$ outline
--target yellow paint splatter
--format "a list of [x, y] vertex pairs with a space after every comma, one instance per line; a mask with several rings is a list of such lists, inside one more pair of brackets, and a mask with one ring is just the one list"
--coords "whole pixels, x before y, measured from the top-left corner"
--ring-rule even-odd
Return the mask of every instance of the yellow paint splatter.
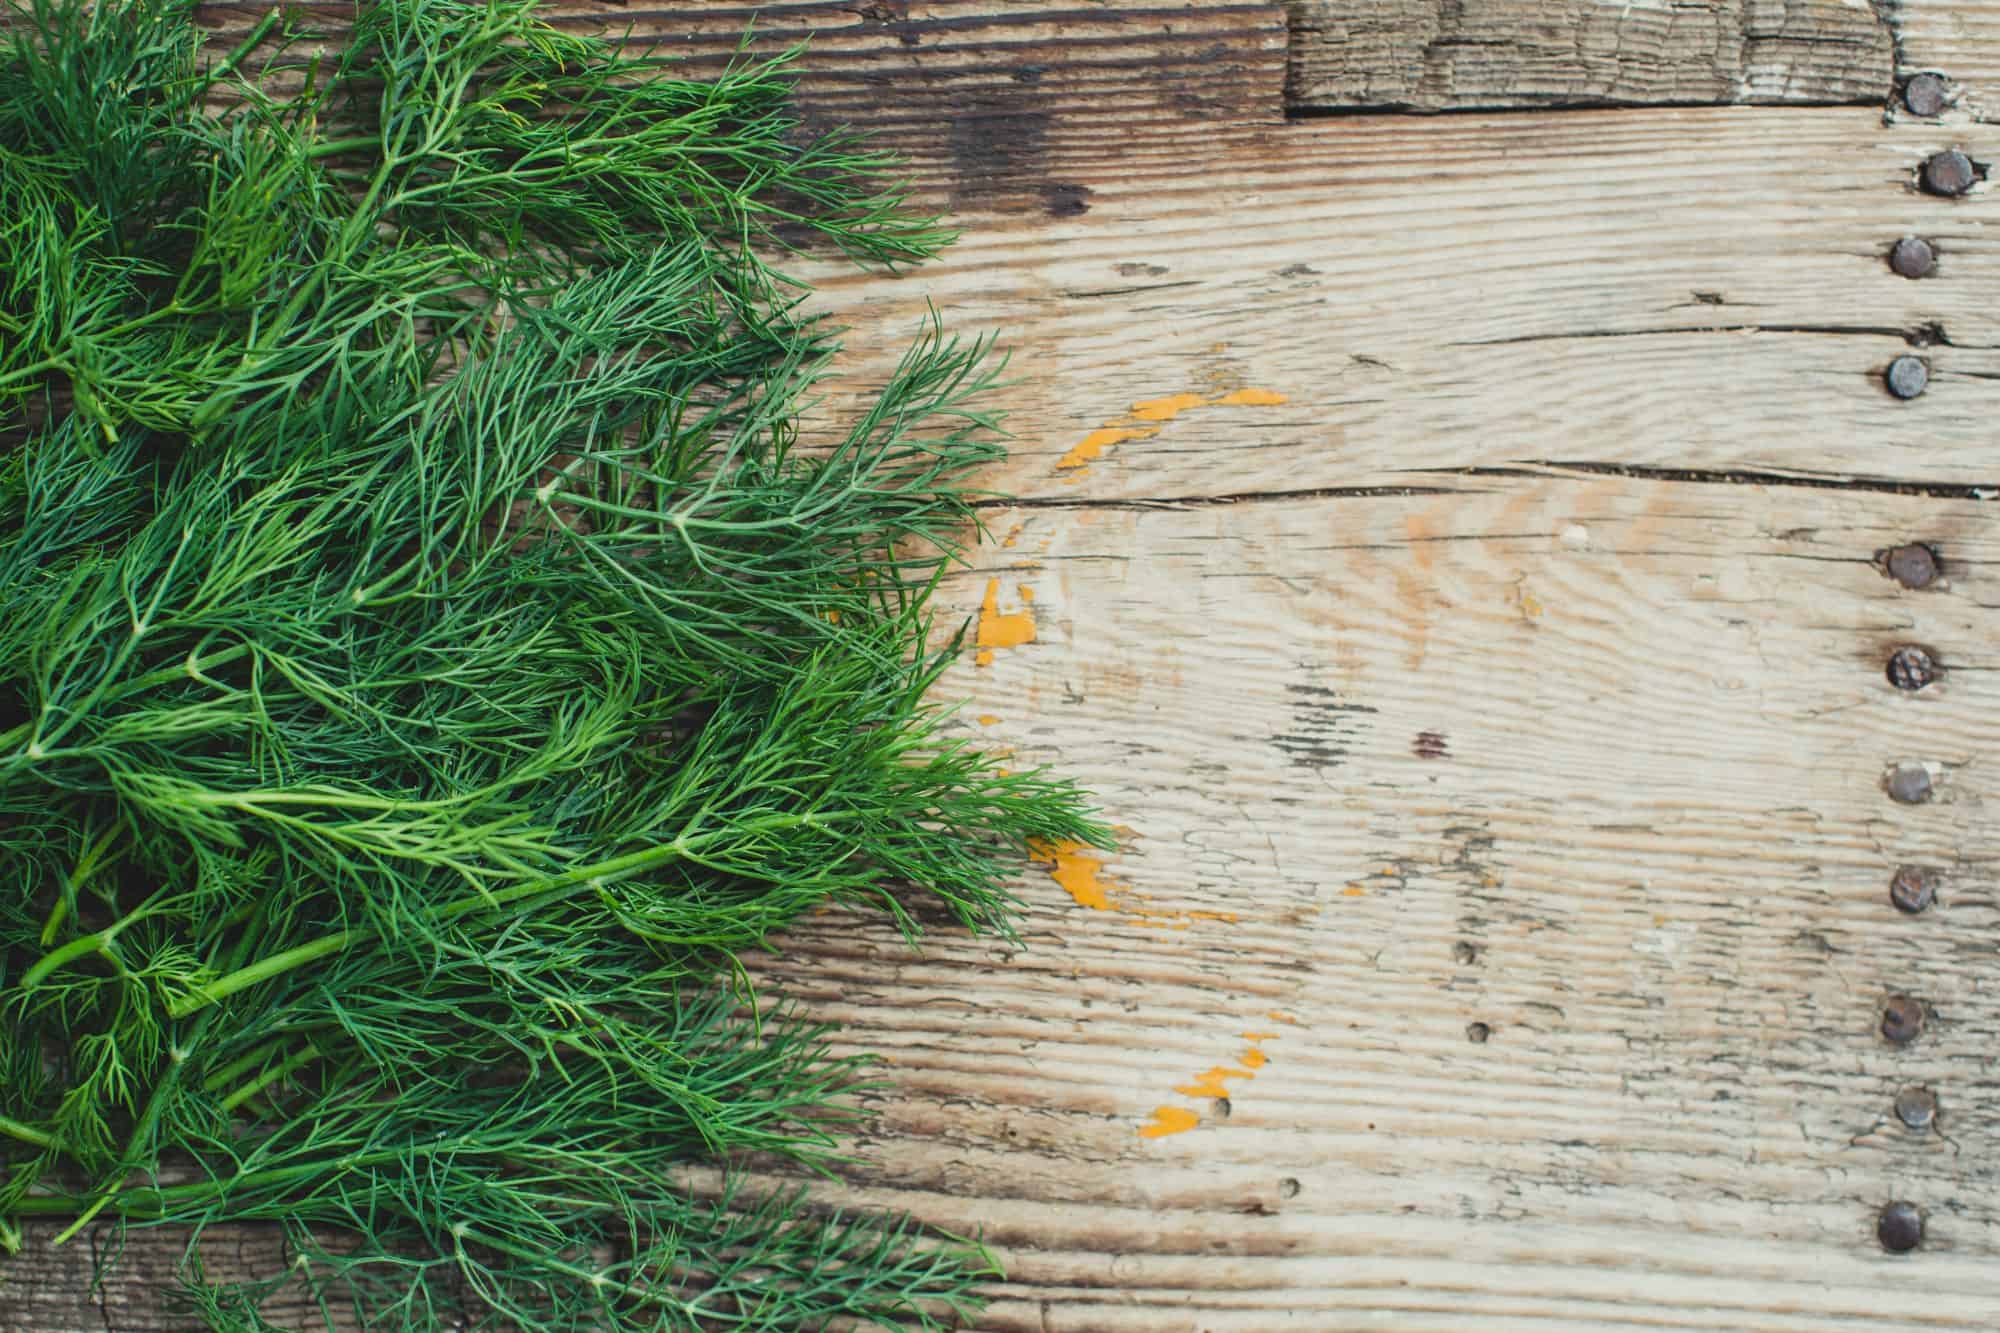
[[1133, 404], [1131, 411], [1132, 416], [1142, 421], [1170, 421], [1182, 412], [1208, 405], [1209, 400], [1196, 393], [1180, 393], [1163, 398], [1144, 401]]
[[[984, 596], [976, 633], [976, 644], [980, 651], [976, 659], [979, 665], [989, 665], [993, 659], [993, 650], [997, 648], [1013, 648], [1035, 640], [1036, 628], [1032, 614], [1026, 611], [1004, 614], [998, 610], [999, 579], [989, 579]], [[1024, 601], [1032, 601], [1030, 595], [1024, 597]]]
[[1189, 1131], [1199, 1124], [1199, 1116], [1183, 1108], [1166, 1105], [1154, 1109], [1150, 1122], [1139, 1128], [1139, 1135], [1144, 1138], [1158, 1138]]
[[1032, 856], [1050, 863], [1051, 877], [1081, 906], [1100, 911], [1114, 910], [1110, 893], [1118, 884], [1099, 878], [1105, 862], [1103, 857], [1075, 843], [1052, 844], [1038, 842], [1030, 844]]
[[1156, 429], [1146, 428], [1135, 429], [1112, 427], [1104, 427], [1091, 432], [1059, 460], [1056, 466], [1060, 470], [1082, 468], [1099, 457], [1106, 448], [1134, 440], [1146, 439], [1158, 433]]
[[1365, 887], [1357, 884], [1350, 885], [1342, 889], [1342, 896], [1353, 897], [1358, 897], [1365, 896], [1367, 891]]
[[1284, 404], [1289, 401], [1286, 395], [1274, 391], [1257, 388], [1244, 388], [1224, 395], [1214, 400], [1215, 405], [1234, 406], [1272, 406]]
[[1184, 392], [1134, 403], [1124, 417], [1112, 420], [1091, 431], [1057, 461], [1056, 469], [1076, 473], [1065, 481], [1072, 484], [1079, 481], [1088, 465], [1102, 456], [1106, 450], [1124, 443], [1148, 439], [1158, 434], [1161, 424], [1171, 421], [1184, 412], [1211, 406], [1273, 406], [1289, 401], [1287, 395], [1268, 389], [1249, 387], [1218, 394], [1212, 397], [1192, 392]]
[[1003, 720], [999, 716], [990, 714], [983, 714], [978, 716], [977, 720], [979, 724], [984, 727], [989, 727], [997, 724]]
[[1226, 1080], [1233, 1078], [1246, 1080], [1255, 1077], [1252, 1069], [1218, 1065], [1199, 1075], [1190, 1083], [1177, 1086], [1174, 1091], [1185, 1096], [1211, 1098], [1228, 1096]]
[[[1276, 1039], [1276, 1034], [1257, 1031], [1247, 1031], [1241, 1034], [1248, 1045], [1234, 1065], [1214, 1065], [1173, 1089], [1177, 1094], [1187, 1097], [1213, 1100], [1230, 1097], [1229, 1081], [1250, 1081], [1269, 1062], [1261, 1043]], [[1200, 1113], [1184, 1108], [1163, 1106], [1155, 1109], [1148, 1122], [1138, 1129], [1139, 1136], [1151, 1138], [1192, 1128], [1200, 1123]], [[1277, 1011], [1270, 1011], [1270, 1018], [1295, 1021]], [[1175, 1128], [1162, 1128], [1171, 1123]]]

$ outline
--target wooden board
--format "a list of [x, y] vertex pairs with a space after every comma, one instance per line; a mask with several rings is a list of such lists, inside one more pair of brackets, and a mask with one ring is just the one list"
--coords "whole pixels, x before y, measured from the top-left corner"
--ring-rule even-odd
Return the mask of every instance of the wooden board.
[[1630, 4], [1615, 0], [1548, 0], [1538, 4], [1475, 0], [1290, 0], [1291, 44], [1286, 96], [1294, 108], [1454, 109], [1562, 105], [1880, 102], [1895, 65], [1893, 21], [1869, 6], [1826, 0], [1773, 4], [1750, 0], [1703, 0], [1690, 4]]
[[[914, 956], [876, 922], [815, 918], [762, 973], [895, 1064], [844, 1199], [987, 1233], [1010, 1270], [981, 1329], [1049, 1333], [1305, 1330], [1990, 1329], [2000, 1324], [2000, 1102], [1990, 1056], [2000, 1032], [2000, 860], [1986, 843], [2000, 742], [2000, 556], [1994, 195], [1942, 201], [1914, 188], [1915, 165], [1947, 141], [1992, 159], [2000, 130], [1851, 108], [1688, 108], [1284, 120], [1282, 16], [1272, 6], [1159, 6], [1162, 51], [1198, 70], [1197, 36], [1224, 45], [1206, 109], [1144, 91], [1144, 68], [990, 79], [1065, 90], [1019, 169], [952, 153], [950, 119], [906, 131], [931, 198], [961, 204], [967, 237], [942, 264], [898, 280], [808, 268], [856, 343], [827, 411], [846, 411], [932, 299], [956, 329], [1002, 329], [1015, 351], [1015, 455], [993, 480], [1026, 498], [987, 514], [999, 542], [945, 589], [953, 607], [1035, 635], [949, 677], [968, 733], [1091, 782], [1126, 836], [1102, 866], [1071, 855], [1026, 880], [1026, 950], [941, 934]], [[0, 1274], [0, 1331], [163, 1330], [159, 1293], [181, 1238], [136, 1233], [111, 1284], [88, 1283], [94, 1232], [55, 1252], [45, 1226]], [[1913, 540], [1939, 548], [1946, 578], [1918, 593], [1883, 576], [1877, 552]], [[1890, 1257], [1874, 1241], [1875, 1210], [1894, 1197], [1927, 1210], [1925, 1247]], [[1888, 906], [1886, 880], [1903, 863], [1941, 871], [1941, 907], [1909, 918]], [[1947, 675], [1914, 694], [1888, 684], [1885, 659], [1908, 642], [1933, 649]], [[215, 1271], [267, 1268], [273, 1237], [246, 1227], [211, 1239]], [[1913, 350], [1933, 361], [1932, 388], [1912, 403], [1883, 393], [1880, 367]], [[1938, 241], [1936, 277], [1896, 278], [1882, 256], [1909, 232]], [[1889, 993], [1919, 996], [1930, 1020], [1907, 1048], [1877, 1032]], [[1906, 1085], [1937, 1091], [1941, 1132], [1913, 1135], [1888, 1109]], [[1902, 761], [1935, 773], [1930, 804], [1890, 802], [1883, 774]], [[1082, 6], [1045, 31], [1107, 33], [1115, 7]]]

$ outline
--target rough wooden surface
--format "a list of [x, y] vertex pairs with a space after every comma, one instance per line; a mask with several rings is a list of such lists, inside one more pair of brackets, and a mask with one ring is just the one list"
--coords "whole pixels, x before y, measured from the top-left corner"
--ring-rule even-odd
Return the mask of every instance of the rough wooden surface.
[[1553, 105], [1879, 102], [1895, 65], [1892, 28], [1869, 5], [1830, 0], [1698, 0], [1694, 3], [1636, 4], [1615, 0], [1314, 0], [1290, 0], [1291, 42], [1287, 95], [1292, 106], [1431, 110]]
[[1889, 11], [1898, 36], [1899, 69], [1907, 75], [1927, 71], [1946, 77], [1950, 107], [1943, 118], [1947, 124], [1969, 118], [1990, 120], [2000, 116], [2000, 0], [1950, 0], [1949, 4], [1926, 0], [1894, 4]]
[[[902, 279], [824, 277], [824, 306], [856, 328], [851, 387], [862, 390], [929, 298], [961, 329], [1003, 328], [1016, 352], [1015, 455], [994, 481], [1026, 498], [988, 513], [997, 540], [945, 595], [996, 633], [942, 688], [967, 699], [966, 731], [1091, 782], [1127, 836], [1102, 866], [1069, 855], [1026, 881], [1026, 950], [940, 934], [916, 957], [876, 923], [815, 918], [763, 972], [896, 1064], [846, 1199], [987, 1233], [1010, 1270], [981, 1329], [1042, 1333], [1297, 1330], [1990, 1329], [2000, 1325], [2000, 860], [1988, 844], [2000, 741], [2000, 455], [1991, 433], [2000, 394], [2000, 263], [1988, 186], [1953, 202], [1914, 189], [1915, 164], [1947, 142], [2000, 155], [2000, 129], [1857, 108], [1663, 109], [1283, 121], [1283, 28], [1240, 6], [1203, 6], [1158, 20], [1230, 44], [1206, 112], [1140, 91], [1144, 73], [1042, 75], [1067, 93], [1018, 171], [950, 152], [950, 123], [909, 128], [932, 197], [964, 207], [967, 237], [943, 264]], [[0, 1277], [0, 1329], [71, 1333], [172, 1328], [158, 1298], [181, 1238], [135, 1234], [111, 1284], [89, 1285], [90, 1237], [54, 1252], [42, 1227]], [[1946, 577], [1919, 592], [1884, 577], [1877, 552], [1909, 540], [1937, 546]], [[1894, 1197], [1926, 1209], [1924, 1248], [1892, 1257], [1874, 1242], [1875, 1210]], [[1941, 907], [1912, 918], [1890, 908], [1886, 882], [1903, 863], [1942, 872]], [[1905, 643], [1930, 647], [1947, 674], [1917, 693], [1892, 688], [1884, 664]], [[268, 1231], [215, 1236], [211, 1268], [253, 1272], [275, 1253]], [[1880, 1008], [1897, 991], [1926, 1003], [1926, 1030], [1907, 1048], [1881, 1039]], [[1912, 403], [1885, 394], [1879, 371], [1902, 352], [1932, 360], [1932, 387]], [[1921, 1083], [1940, 1097], [1939, 1132], [1914, 1135], [1889, 1113], [1898, 1089]], [[1936, 240], [1936, 277], [1896, 278], [1882, 256], [1905, 233]], [[1926, 764], [1936, 799], [1898, 806], [1881, 786], [1893, 763]], [[1046, 32], [1091, 31], [1114, 7], [1081, 6]], [[1894, 7], [1911, 35], [1963, 8]]]

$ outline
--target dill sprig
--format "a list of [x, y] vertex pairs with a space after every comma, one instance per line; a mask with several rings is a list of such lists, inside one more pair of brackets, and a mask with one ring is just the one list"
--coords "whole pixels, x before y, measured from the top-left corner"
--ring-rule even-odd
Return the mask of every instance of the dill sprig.
[[1077, 791], [1039, 772], [1013, 774], [943, 733], [927, 694], [957, 646], [934, 652], [928, 598], [972, 523], [968, 474], [997, 457], [990, 348], [928, 327], [842, 438], [805, 450], [798, 427], [837, 343], [772, 257], [814, 241], [876, 265], [921, 260], [950, 238], [897, 192], [885, 161], [844, 138], [806, 135], [786, 110], [786, 62], [744, 62], [697, 82], [657, 55], [548, 28], [525, 0], [370, 0], [335, 55], [316, 54], [274, 15], [220, 58], [205, 54], [189, 0], [24, 0], [8, 23], [0, 74], [0, 866], [0, 1242], [29, 1217], [203, 1228], [230, 1219], [282, 1221], [296, 1262], [260, 1281], [211, 1282], [189, 1244], [188, 1300], [214, 1329], [263, 1329], [265, 1299], [288, 1286], [368, 1327], [798, 1329], [844, 1320], [934, 1329], [968, 1310], [992, 1263], [976, 1244], [743, 1186], [746, 1153], [832, 1168], [863, 1065], [829, 1053], [826, 1032], [750, 993], [737, 957], [825, 902], [874, 905], [915, 936], [920, 896], [972, 929], [1008, 929], [1008, 880], [1032, 840], [1103, 839]]

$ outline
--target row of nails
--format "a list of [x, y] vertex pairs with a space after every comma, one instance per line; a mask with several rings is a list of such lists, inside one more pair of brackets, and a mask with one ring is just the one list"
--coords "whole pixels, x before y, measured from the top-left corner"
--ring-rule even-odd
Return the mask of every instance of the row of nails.
[[[1917, 177], [1924, 191], [1947, 198], [1965, 195], [1984, 173], [1963, 150], [1954, 148], [1934, 153], [1922, 163]], [[1934, 274], [1938, 254], [1934, 243], [1923, 237], [1909, 236], [1895, 242], [1887, 259], [1893, 271], [1906, 278], [1921, 279]], [[1925, 117], [1941, 115], [1949, 101], [1946, 82], [1936, 74], [1924, 73], [1914, 76], [1905, 83], [1902, 92], [1905, 107], [1913, 114]], [[1928, 384], [1930, 366], [1921, 356], [1905, 355], [1895, 358], [1884, 371], [1884, 383], [1890, 393], [1901, 400], [1913, 399], [1924, 392]]]
[[[1928, 193], [1955, 198], [1968, 192], [1981, 173], [1965, 152], [1955, 148], [1933, 154], [1920, 166], [1919, 181]], [[1912, 1251], [1924, 1241], [1924, 1214], [1915, 1203], [1899, 1199], [1884, 1206], [1877, 1216], [1876, 1233], [1881, 1248], [1894, 1254]], [[1903, 865], [1892, 874], [1888, 896], [1896, 910], [1913, 915], [1926, 911], [1936, 901], [1938, 873], [1923, 866]], [[1937, 580], [1939, 567], [1936, 551], [1914, 542], [1883, 553], [1885, 570], [1907, 588], [1925, 588]], [[1905, 645], [1892, 652], [1885, 671], [1892, 686], [1907, 691], [1922, 690], [1942, 673], [1933, 653], [1918, 645]], [[1927, 1009], [1916, 997], [1898, 994], [1885, 1003], [1879, 1029], [1884, 1039], [1895, 1045], [1909, 1044], [1922, 1031]], [[1913, 1085], [1899, 1092], [1892, 1106], [1897, 1121], [1914, 1134], [1928, 1134], [1937, 1122], [1938, 1100], [1931, 1088]], [[1908, 279], [1926, 279], [1936, 271], [1937, 247], [1927, 238], [1909, 236], [1895, 242], [1887, 258], [1892, 271]], [[1943, 78], [1924, 72], [1909, 79], [1902, 88], [1904, 105], [1915, 116], [1939, 116], [1949, 102]], [[1927, 388], [1930, 366], [1920, 357], [1905, 355], [1892, 360], [1883, 377], [1890, 394], [1907, 401]], [[1891, 799], [1912, 804], [1929, 798], [1932, 786], [1927, 768], [1906, 763], [1891, 770], [1886, 786]]]
[[[1922, 1210], [1913, 1202], [1898, 1199], [1885, 1205], [1877, 1215], [1876, 1236], [1884, 1251], [1905, 1254], [1923, 1244], [1925, 1222]], [[1953, 198], [1968, 192], [1980, 173], [1962, 150], [1949, 149], [1926, 158], [1918, 175], [1925, 191]], [[1936, 902], [1938, 873], [1922, 866], [1905, 865], [1894, 871], [1888, 890], [1895, 909], [1912, 915], [1924, 912]], [[1893, 651], [1886, 668], [1889, 681], [1897, 688], [1915, 692], [1934, 682], [1941, 673], [1934, 655], [1922, 647], [1908, 644]], [[1939, 575], [1937, 553], [1927, 545], [1909, 544], [1885, 553], [1884, 568], [1907, 588], [1927, 588]], [[1916, 997], [1898, 994], [1885, 1002], [1879, 1029], [1884, 1039], [1897, 1046], [1914, 1041], [1924, 1027], [1926, 1008]], [[1914, 1134], [1928, 1134], [1936, 1124], [1939, 1100], [1930, 1088], [1914, 1085], [1899, 1092], [1892, 1106], [1896, 1120]], [[1934, 273], [1938, 256], [1933, 242], [1912, 235], [1896, 241], [1888, 256], [1891, 270], [1908, 279], [1923, 279]], [[1944, 79], [1929, 73], [1913, 76], [1903, 87], [1904, 105], [1916, 116], [1937, 117], [1949, 103]], [[1921, 358], [1905, 355], [1892, 362], [1885, 373], [1886, 388], [1900, 399], [1914, 398], [1928, 386], [1929, 366]], [[1900, 765], [1890, 773], [1887, 785], [1890, 798], [1907, 803], [1928, 800], [1932, 786], [1927, 768], [1920, 765]]]

